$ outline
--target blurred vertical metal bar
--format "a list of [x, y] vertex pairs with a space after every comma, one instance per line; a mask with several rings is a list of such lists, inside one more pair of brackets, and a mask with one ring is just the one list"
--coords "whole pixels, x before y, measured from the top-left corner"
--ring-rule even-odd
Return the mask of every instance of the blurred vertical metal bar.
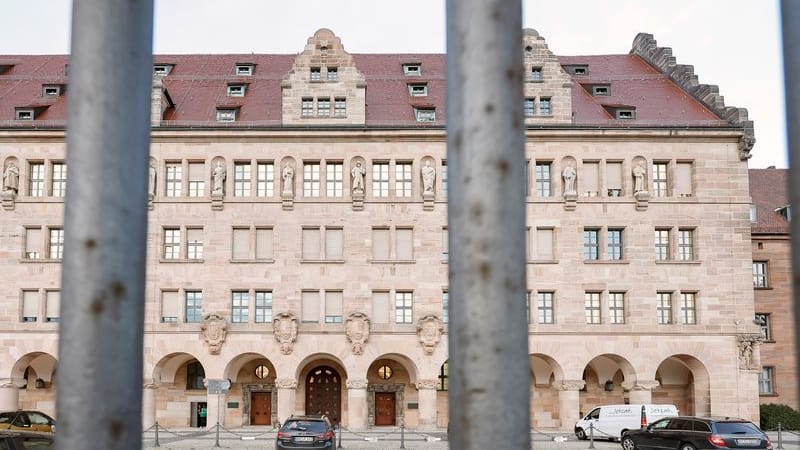
[[520, 0], [447, 0], [447, 135], [448, 195], [450, 324], [449, 329], [449, 379], [450, 447], [462, 450], [495, 448], [530, 449], [529, 414], [530, 369], [525, 312], [525, 283], [524, 124], [522, 110], [522, 12]]
[[[792, 207], [791, 216], [795, 215], [793, 211], [800, 207], [800, 77], [800, 22], [800, 0], [781, 0], [781, 6], [785, 93], [785, 101], [790, 174], [788, 178], [790, 202]], [[790, 220], [792, 254], [793, 292], [793, 300], [795, 316], [795, 351], [800, 353], [800, 334], [797, 329], [797, 324], [800, 324], [800, 220]], [[800, 354], [798, 356], [798, 373], [800, 373]], [[800, 390], [800, 379], [795, 380]], [[797, 410], [799, 405], [791, 405]]]
[[67, 162], [70, 172], [65, 215], [65, 248], [62, 279], [63, 300], [60, 325], [57, 406], [58, 429], [57, 448], [64, 450], [141, 449], [144, 291], [147, 217], [147, 198], [152, 62], [153, 0], [74, 0], [69, 80], [67, 143]]

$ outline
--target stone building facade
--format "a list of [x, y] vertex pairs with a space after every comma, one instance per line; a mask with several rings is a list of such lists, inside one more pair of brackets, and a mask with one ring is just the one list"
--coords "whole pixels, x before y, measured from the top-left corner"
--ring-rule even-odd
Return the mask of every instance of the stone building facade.
[[[459, 306], [448, 294], [448, 247], [459, 244], [448, 237], [444, 54], [349, 55], [331, 30], [317, 30], [299, 55], [158, 55], [154, 67], [145, 338], [144, 426], [203, 426], [199, 411], [206, 408], [210, 427], [217, 417], [226, 426], [271, 425], [295, 413], [326, 413], [351, 429], [398, 425], [427, 429], [447, 426], [447, 309]], [[745, 110], [726, 107], [713, 86], [700, 85], [689, 66], [676, 65], [671, 53], [645, 34], [637, 36], [630, 54], [562, 57], [553, 55], [537, 32], [526, 29], [524, 43], [528, 238], [528, 304], [532, 424], [537, 429], [571, 429], [578, 416], [599, 404], [648, 402], [675, 403], [683, 413], [758, 416], [759, 329], [753, 322], [747, 157], [754, 142]], [[0, 288], [0, 409], [23, 407], [53, 412], [57, 379], [60, 258], [63, 254], [63, 191], [66, 185], [65, 145], [66, 57], [55, 56], [0, 57], [0, 92], [13, 92], [0, 98], [0, 159], [5, 173], [0, 226], [0, 262], [7, 281]], [[231, 380], [230, 391], [219, 397], [207, 391], [208, 380]]]

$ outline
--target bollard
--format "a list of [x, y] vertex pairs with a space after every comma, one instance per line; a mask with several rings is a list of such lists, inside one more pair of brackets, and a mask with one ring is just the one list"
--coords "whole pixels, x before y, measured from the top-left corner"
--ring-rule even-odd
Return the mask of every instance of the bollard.
[[160, 447], [159, 438], [159, 433], [158, 428], [159, 430], [159, 425], [157, 421], [155, 424], [155, 447]]
[[588, 448], [591, 449], [595, 449], [594, 442], [594, 435], [593, 430], [594, 428], [592, 423], [590, 423], [589, 430], [589, 438], [590, 444]]
[[220, 446], [219, 439], [219, 435], [220, 425], [218, 421], [216, 425], [215, 442], [214, 447], [217, 448], [221, 447]]
[[780, 422], [779, 421], [777, 428], [778, 435], [777, 440], [777, 446], [776, 450], [780, 450], [783, 449], [782, 442], [782, 427]]
[[400, 440], [400, 449], [405, 449], [404, 442], [404, 423], [401, 423], [400, 428], [401, 433]]
[[338, 443], [337, 448], [340, 449], [342, 448], [342, 427], [340, 423], [337, 428], [338, 428]]

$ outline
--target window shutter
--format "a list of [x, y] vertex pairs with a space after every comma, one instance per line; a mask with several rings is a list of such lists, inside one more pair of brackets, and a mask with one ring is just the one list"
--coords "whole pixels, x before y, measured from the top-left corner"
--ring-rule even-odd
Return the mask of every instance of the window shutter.
[[34, 290], [30, 291], [23, 291], [22, 317], [38, 317], [39, 305], [39, 292]]
[[246, 260], [250, 258], [250, 230], [246, 228], [233, 228], [233, 260]]
[[676, 183], [675, 187], [676, 195], [687, 197], [692, 195], [692, 163], [677, 163], [676, 168]]
[[205, 167], [204, 163], [189, 163], [189, 181], [205, 181]]
[[374, 323], [389, 323], [389, 292], [373, 292], [372, 297], [372, 310]]
[[187, 231], [187, 243], [203, 243], [203, 229], [199, 228], [188, 228]]
[[320, 310], [319, 303], [320, 297], [318, 292], [306, 291], [308, 292], [302, 292], [302, 308], [301, 317], [303, 322], [318, 322]]
[[50, 319], [54, 318], [56, 319], [60, 317], [60, 291], [47, 291], [46, 296], [46, 319]]
[[170, 317], [179, 318], [181, 314], [181, 304], [179, 294], [177, 291], [163, 291], [162, 294], [161, 317]]
[[326, 231], [326, 259], [337, 260], [343, 260], [343, 229], [339, 228], [328, 228]]
[[43, 246], [43, 236], [41, 228], [28, 228], [26, 231], [26, 246], [25, 253], [26, 251], [25, 259], [38, 259], [44, 257]]
[[305, 259], [316, 260], [320, 259], [320, 228], [303, 228], [302, 233], [302, 258]]
[[325, 312], [326, 316], [342, 316], [343, 304], [343, 292], [326, 292], [325, 297]]
[[372, 256], [374, 260], [389, 260], [389, 229], [381, 228], [373, 228], [372, 239], [373, 237], [373, 243], [372, 247], [373, 249]]
[[258, 228], [256, 231], [256, 259], [273, 259], [273, 228]]
[[622, 190], [623, 186], [622, 177], [622, 163], [616, 162], [610, 162], [606, 164], [606, 181], [607, 189], [615, 189]]
[[554, 260], [553, 249], [553, 229], [543, 228], [538, 228], [536, 231], [537, 259], [544, 260]]
[[403, 228], [401, 229], [396, 229], [397, 251], [397, 260], [413, 260], [413, 229], [407, 228]]
[[579, 180], [583, 188], [584, 193], [588, 196], [594, 196], [599, 190], [598, 178], [599, 164], [595, 162], [584, 163], [582, 172], [579, 175]]
[[443, 260], [445, 260], [449, 259], [449, 246], [448, 229], [443, 227], [442, 232], [442, 254]]

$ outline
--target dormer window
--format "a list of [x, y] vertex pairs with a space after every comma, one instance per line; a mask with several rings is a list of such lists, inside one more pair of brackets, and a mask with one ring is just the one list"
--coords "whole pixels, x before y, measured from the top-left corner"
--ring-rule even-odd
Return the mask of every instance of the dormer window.
[[420, 76], [421, 74], [421, 64], [417, 64], [415, 63], [413, 64], [403, 64], [403, 70], [405, 75], [408, 76]]
[[226, 108], [228, 109], [216, 109], [216, 122], [234, 122], [236, 119], [236, 109]]
[[61, 93], [61, 86], [59, 85], [45, 85], [43, 86], [42, 95], [44, 97], [57, 97], [62, 94]]
[[415, 108], [415, 117], [417, 122], [435, 122], [435, 108]]
[[34, 109], [30, 108], [19, 108], [15, 110], [15, 119], [23, 121], [32, 121], [34, 118]]
[[423, 83], [419, 84], [409, 84], [408, 86], [409, 94], [412, 96], [427, 96], [428, 94], [427, 84]]
[[227, 96], [232, 97], [244, 97], [246, 90], [246, 84], [232, 84], [227, 86]]
[[310, 70], [310, 80], [313, 81], [320, 81], [321, 79], [321, 71], [320, 67], [311, 67]]
[[608, 85], [595, 85], [591, 87], [591, 91], [593, 96], [609, 96], [610, 94], [610, 86]]
[[623, 120], [631, 120], [635, 119], [635, 110], [631, 109], [617, 109], [615, 115], [616, 119]]
[[153, 66], [153, 71], [154, 75], [163, 76], [164, 76], [168, 75], [171, 71], [174, 65], [170, 64], [157, 64]]
[[532, 67], [530, 80], [535, 82], [540, 81], [542, 81], [542, 68], [540, 67]]
[[238, 76], [252, 76], [254, 71], [254, 65], [252, 64], [236, 64], [235, 69], [235, 74]]
[[791, 205], [788, 205], [781, 207], [774, 210], [775, 212], [784, 217], [787, 221], [791, 221], [792, 214], [791, 211]]
[[575, 65], [566, 65], [562, 67], [569, 73], [573, 75], [582, 76], [588, 74], [588, 65], [582, 64]]
[[336, 67], [328, 67], [327, 70], [327, 80], [330, 81], [336, 81], [338, 78], [338, 68]]

